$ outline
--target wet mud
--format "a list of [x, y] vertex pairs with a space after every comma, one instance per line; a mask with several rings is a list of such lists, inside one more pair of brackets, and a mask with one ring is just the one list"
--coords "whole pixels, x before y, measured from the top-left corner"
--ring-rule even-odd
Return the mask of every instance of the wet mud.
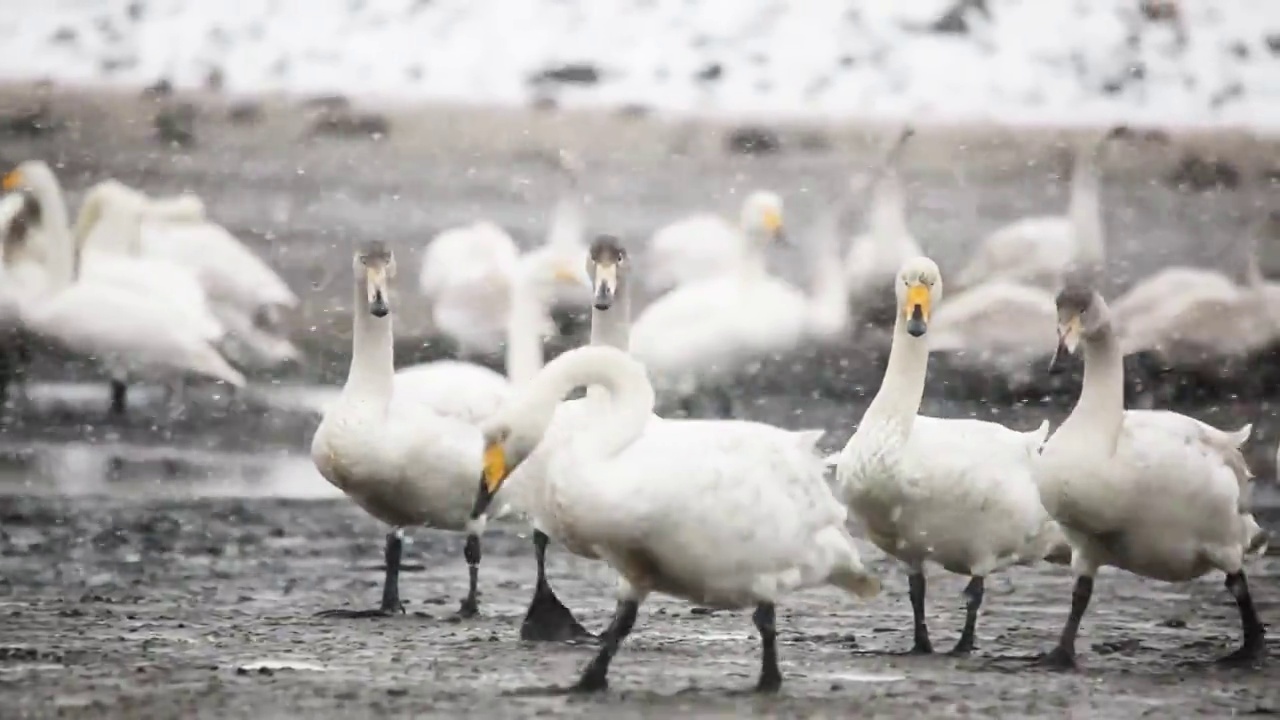
[[[829, 717], [1235, 717], [1280, 713], [1280, 660], [1256, 670], [1221, 670], [1207, 661], [1232, 648], [1239, 634], [1237, 613], [1218, 576], [1183, 585], [1163, 585], [1109, 570], [1101, 574], [1079, 646], [1083, 670], [1070, 675], [1032, 668], [1029, 658], [1051, 646], [1067, 611], [1071, 579], [1055, 567], [1019, 568], [989, 580], [977, 651], [969, 658], [902, 656], [912, 641], [904, 575], [865, 543], [862, 549], [885, 579], [885, 593], [863, 604], [827, 588], [797, 595], [779, 608], [779, 649], [785, 681], [782, 696], [762, 699], [740, 692], [753, 685], [759, 664], [758, 643], [748, 613], [703, 611], [666, 598], [651, 598], [615, 662], [609, 692], [597, 697], [569, 697], [542, 692], [572, 682], [594, 649], [588, 646], [522, 644], [517, 633], [534, 577], [530, 543], [518, 525], [499, 526], [485, 537], [480, 618], [461, 620], [454, 615], [467, 577], [459, 535], [414, 531], [400, 585], [407, 614], [373, 621], [313, 618], [323, 608], [372, 606], [379, 594], [382, 529], [344, 500], [219, 499], [149, 500], [0, 496], [0, 706], [5, 717], [459, 717], [654, 717], [659, 715]], [[548, 561], [552, 581], [589, 629], [603, 629], [612, 612], [612, 581], [607, 568], [553, 550]], [[962, 579], [939, 572], [931, 576], [928, 619], [936, 647], [947, 650], [962, 625]], [[1250, 582], [1264, 622], [1280, 614], [1280, 563], [1272, 556], [1252, 565]]]

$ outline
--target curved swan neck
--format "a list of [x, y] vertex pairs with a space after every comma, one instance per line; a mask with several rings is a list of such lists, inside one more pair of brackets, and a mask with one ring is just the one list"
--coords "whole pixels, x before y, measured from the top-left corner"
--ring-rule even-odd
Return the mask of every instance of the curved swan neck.
[[903, 436], [908, 435], [922, 400], [927, 370], [929, 352], [927, 334], [919, 338], [911, 336], [906, 330], [906, 321], [900, 311], [895, 322], [893, 339], [885, 374], [878, 392], [865, 413], [860, 427], [874, 422], [889, 424], [901, 429]]
[[532, 280], [523, 273], [517, 273], [513, 282], [507, 329], [506, 364], [508, 379], [514, 386], [520, 386], [530, 381], [542, 368], [545, 360], [541, 330], [547, 311], [544, 303], [540, 301]]
[[1097, 162], [1088, 152], [1082, 152], [1077, 155], [1073, 166], [1068, 214], [1077, 236], [1079, 259], [1088, 262], [1102, 261], [1105, 252], [1104, 233], [1101, 216], [1099, 180]]
[[50, 169], [45, 168], [29, 174], [31, 189], [39, 204], [42, 215], [39, 229], [46, 237], [49, 267], [50, 292], [57, 292], [69, 286], [75, 281], [79, 256], [79, 248], [70, 232], [67, 206], [60, 183]]
[[529, 412], [519, 413], [535, 424], [538, 438], [544, 433], [557, 405], [571, 391], [582, 386], [603, 388], [609, 399], [609, 410], [595, 417], [590, 428], [579, 433], [577, 441], [589, 443], [592, 453], [604, 458], [615, 454], [639, 437], [653, 412], [655, 394], [642, 365], [621, 351], [611, 347], [586, 346], [565, 353], [555, 359], [529, 384], [523, 406]]
[[1118, 435], [1123, 420], [1124, 406], [1124, 381], [1123, 360], [1118, 341], [1109, 325], [1095, 334], [1082, 340], [1085, 368], [1082, 390], [1078, 402], [1070, 415], [1064, 422], [1058, 432], [1069, 434], [1085, 434], [1112, 447]]
[[356, 281], [354, 297], [353, 354], [348, 377], [343, 393], [377, 398], [389, 403], [392, 394], [394, 371], [394, 344], [391, 313], [382, 318], [376, 318], [371, 315], [365, 280]]

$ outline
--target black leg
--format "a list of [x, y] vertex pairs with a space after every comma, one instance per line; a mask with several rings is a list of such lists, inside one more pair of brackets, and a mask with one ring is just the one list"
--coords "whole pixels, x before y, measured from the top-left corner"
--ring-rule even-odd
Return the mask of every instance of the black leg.
[[481, 558], [481, 549], [479, 537], [474, 535], [468, 535], [464, 550], [465, 559], [468, 565], [469, 579], [469, 585], [468, 594], [461, 603], [458, 614], [464, 618], [473, 618], [479, 614], [478, 597], [478, 569]]
[[114, 379], [110, 381], [111, 399], [110, 412], [115, 415], [121, 415], [125, 413], [126, 405], [127, 385], [123, 382]]
[[605, 690], [608, 686], [607, 675], [610, 664], [621, 643], [632, 631], [638, 612], [638, 603], [633, 600], [620, 600], [617, 606], [613, 620], [601, 638], [601, 650], [585, 669], [579, 681], [572, 689], [576, 692], [596, 692]]
[[963, 593], [966, 599], [966, 619], [961, 636], [955, 647], [950, 651], [950, 655], [966, 655], [973, 651], [975, 644], [976, 621], [984, 596], [984, 578], [980, 576], [974, 576], [971, 580]]
[[774, 603], [760, 603], [754, 613], [753, 620], [760, 634], [762, 645], [762, 665], [756, 691], [762, 693], [775, 693], [780, 690], [782, 678], [778, 663], [776, 643], [776, 615]]
[[537, 566], [537, 577], [535, 591], [521, 628], [521, 639], [525, 641], [542, 642], [567, 642], [595, 640], [596, 636], [589, 632], [575, 620], [571, 612], [558, 598], [546, 578], [545, 569], [545, 558], [549, 537], [540, 530], [535, 530], [533, 536]]
[[370, 610], [360, 610], [338, 609], [323, 611], [316, 615], [323, 617], [354, 618], [383, 617], [405, 612], [399, 597], [398, 590], [398, 582], [403, 549], [403, 541], [400, 531], [396, 530], [387, 535], [384, 553], [385, 565], [385, 574], [382, 598], [379, 608]]
[[933, 650], [929, 639], [925, 615], [926, 580], [922, 572], [909, 574], [909, 596], [913, 611], [914, 629], [914, 643], [910, 654], [931, 654]]
[[1072, 594], [1070, 615], [1062, 631], [1058, 645], [1051, 651], [1040, 658], [1039, 664], [1044, 667], [1057, 670], [1076, 670], [1075, 643], [1080, 624], [1091, 598], [1094, 582], [1093, 577], [1081, 575], [1077, 579]]
[[1218, 660], [1220, 664], [1234, 666], [1248, 666], [1256, 664], [1264, 658], [1266, 653], [1265, 629], [1258, 617], [1250, 593], [1246, 576], [1242, 570], [1236, 573], [1227, 574], [1225, 586], [1235, 599], [1241, 618], [1243, 643], [1239, 649]]

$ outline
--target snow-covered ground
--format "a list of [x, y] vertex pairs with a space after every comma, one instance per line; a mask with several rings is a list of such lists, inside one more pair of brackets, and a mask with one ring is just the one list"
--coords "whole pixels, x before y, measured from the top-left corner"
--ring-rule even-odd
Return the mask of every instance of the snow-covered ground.
[[[1280, 0], [1180, 0], [1184, 37], [1169, 23], [1146, 20], [1136, 0], [988, 0], [989, 15], [969, 9], [964, 33], [944, 33], [928, 30], [952, 0], [217, 0], [0, 0], [22, 8], [0, 15], [0, 79], [49, 79], [73, 83], [143, 85], [165, 77], [180, 87], [202, 87], [216, 73], [228, 92], [338, 93], [387, 99], [522, 104], [547, 95], [568, 106], [640, 106], [667, 112], [830, 119], [867, 118], [1062, 124], [1114, 122], [1280, 128]], [[569, 64], [599, 75], [589, 83], [533, 82], [531, 77]]]

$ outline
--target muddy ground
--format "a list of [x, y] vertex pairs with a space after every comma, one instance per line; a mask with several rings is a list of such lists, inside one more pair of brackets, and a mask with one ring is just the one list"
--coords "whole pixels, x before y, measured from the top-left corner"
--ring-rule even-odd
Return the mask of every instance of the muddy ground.
[[[1255, 671], [1223, 671], [1204, 662], [1230, 648], [1239, 630], [1234, 606], [1217, 577], [1183, 586], [1160, 585], [1113, 571], [1102, 574], [1080, 645], [1084, 669], [1078, 674], [1055, 674], [1031, 668], [1027, 658], [1051, 645], [1066, 614], [1070, 581], [1059, 569], [1017, 569], [990, 582], [977, 653], [968, 659], [896, 656], [911, 640], [904, 576], [867, 549], [886, 579], [886, 593], [863, 604], [826, 589], [798, 595], [780, 611], [780, 655], [787, 684], [776, 700], [735, 695], [753, 684], [759, 661], [754, 631], [745, 613], [700, 613], [681, 602], [651, 599], [613, 667], [611, 692], [594, 698], [546, 697], [529, 691], [571, 682], [593, 649], [582, 646], [534, 646], [518, 641], [518, 628], [534, 574], [528, 542], [509, 528], [489, 533], [482, 570], [482, 618], [462, 621], [453, 616], [466, 583], [459, 536], [418, 531], [405, 559], [418, 567], [401, 577], [408, 614], [381, 620], [336, 620], [311, 617], [322, 608], [371, 605], [379, 595], [381, 528], [345, 501], [223, 500], [151, 501], [6, 497], [0, 500], [0, 614], [0, 717], [114, 718], [177, 717], [620, 717], [769, 715], [791, 717], [1055, 717], [1100, 718], [1249, 716], [1280, 713], [1280, 661]], [[612, 609], [610, 576], [604, 567], [552, 552], [551, 579], [587, 626], [603, 629]], [[929, 619], [936, 647], [948, 649], [961, 625], [960, 579], [939, 574], [932, 583]], [[1280, 612], [1280, 565], [1273, 556], [1253, 565], [1251, 580], [1263, 619], [1273, 622]]]

